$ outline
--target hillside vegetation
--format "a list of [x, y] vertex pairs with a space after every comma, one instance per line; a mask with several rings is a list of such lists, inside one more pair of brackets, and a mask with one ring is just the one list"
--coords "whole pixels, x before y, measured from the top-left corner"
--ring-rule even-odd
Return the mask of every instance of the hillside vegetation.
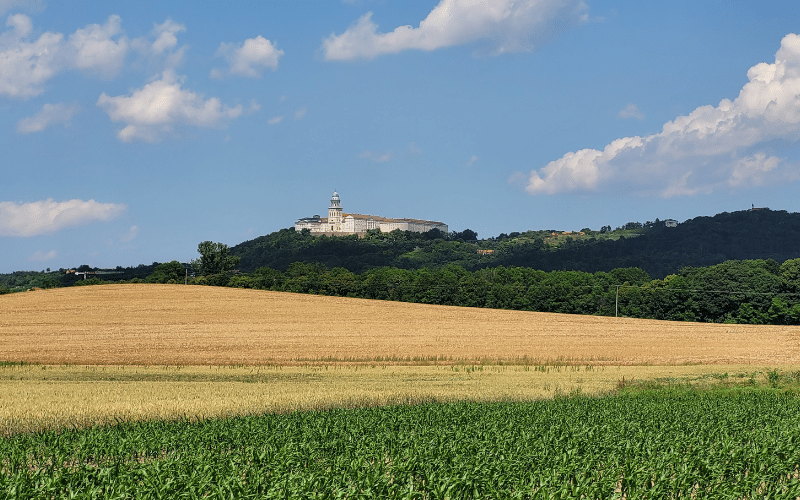
[[630, 222], [614, 230], [607, 226], [596, 232], [585, 227], [582, 231], [540, 230], [481, 239], [471, 230], [444, 235], [434, 231], [425, 234], [397, 231], [390, 233], [372, 232], [362, 239], [356, 236], [328, 237], [286, 229], [233, 246], [230, 253], [241, 258], [240, 271], [251, 272], [261, 266], [284, 271], [294, 262], [319, 263], [330, 269], [339, 267], [358, 273], [377, 267], [392, 267], [404, 269], [439, 268], [452, 263], [469, 270], [501, 266], [527, 267], [543, 271], [574, 270], [587, 272], [610, 271], [617, 268], [638, 267], [652, 278], [661, 278], [677, 273], [686, 266], [699, 267], [714, 265], [730, 260], [772, 259], [779, 263], [800, 256], [800, 214], [762, 209], [719, 214], [712, 217], [698, 217], [669, 228], [662, 221], [641, 223]]
[[795, 325], [800, 323], [800, 214], [761, 209], [696, 218], [670, 228], [662, 221], [626, 224], [614, 230], [607, 226], [596, 232], [586, 228], [578, 232], [532, 231], [479, 240], [473, 231], [445, 234], [434, 231], [426, 233], [372, 231], [364, 236], [326, 237], [285, 229], [230, 248], [221, 243], [203, 242], [197, 248], [202, 257], [189, 264], [174, 262], [101, 271], [84, 265], [74, 270], [21, 272], [0, 276], [0, 292], [115, 282], [184, 283], [458, 306], [689, 321]]

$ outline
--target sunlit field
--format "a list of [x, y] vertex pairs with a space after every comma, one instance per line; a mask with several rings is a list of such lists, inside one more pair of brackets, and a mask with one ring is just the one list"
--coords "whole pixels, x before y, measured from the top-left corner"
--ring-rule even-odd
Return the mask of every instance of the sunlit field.
[[152, 285], [108, 285], [23, 293], [0, 296], [0, 495], [10, 498], [54, 497], [329, 498], [646, 498], [762, 498], [768, 493], [784, 498], [800, 497], [798, 328], [680, 323], [433, 306], [222, 288]]
[[797, 364], [800, 342], [797, 328], [683, 323], [436, 306], [209, 287], [162, 285], [107, 285], [31, 292], [0, 296], [0, 361], [10, 362], [0, 368], [0, 428], [4, 433], [157, 418], [202, 418], [309, 409], [379, 405], [423, 401], [518, 401], [578, 393], [603, 395], [630, 381], [660, 380], [677, 383], [706, 383], [722, 376], [759, 381], [773, 368], [792, 371]]
[[0, 360], [47, 364], [114, 365], [294, 365], [348, 363], [418, 364], [483, 363], [630, 365], [720, 364], [789, 365], [800, 364], [800, 329], [796, 327], [688, 323], [440, 306], [211, 287], [168, 285], [106, 285], [37, 291], [0, 296]]
[[595, 395], [610, 393], [623, 385], [657, 381], [668, 384], [706, 386], [724, 383], [765, 383], [769, 372], [767, 367], [714, 365], [644, 366], [540, 365], [348, 366], [334, 365], [298, 367], [171, 367], [13, 365], [0, 367], [0, 434], [7, 435], [19, 432], [110, 424], [120, 421], [139, 421], [153, 419], [199, 419], [341, 407], [345, 408], [439, 401], [521, 401], [578, 394]]

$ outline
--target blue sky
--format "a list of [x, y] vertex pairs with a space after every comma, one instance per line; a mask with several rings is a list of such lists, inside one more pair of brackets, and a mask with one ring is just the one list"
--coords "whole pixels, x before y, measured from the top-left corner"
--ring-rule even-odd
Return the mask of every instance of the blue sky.
[[482, 237], [532, 229], [575, 230], [665, 218], [686, 219], [756, 206], [798, 212], [800, 108], [800, 22], [794, 1], [703, 1], [646, 2], [578, 0], [411, 0], [167, 2], [0, 0], [0, 272], [90, 265], [108, 267], [196, 258], [197, 243], [207, 239], [233, 245], [289, 226], [301, 217], [325, 213], [334, 188], [340, 193], [345, 212], [439, 220], [454, 230], [473, 229]]

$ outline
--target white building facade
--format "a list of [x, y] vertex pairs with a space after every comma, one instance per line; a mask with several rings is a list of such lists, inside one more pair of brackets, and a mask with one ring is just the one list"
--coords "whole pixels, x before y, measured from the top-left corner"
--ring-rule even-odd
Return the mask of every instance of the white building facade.
[[340, 198], [337, 192], [333, 192], [327, 218], [323, 218], [318, 215], [300, 219], [295, 224], [295, 231], [301, 231], [307, 229], [316, 234], [363, 234], [372, 229], [378, 229], [383, 232], [390, 232], [396, 229], [403, 231], [426, 232], [432, 229], [437, 229], [444, 233], [448, 233], [448, 226], [442, 222], [413, 219], [397, 219], [368, 215], [343, 213]]

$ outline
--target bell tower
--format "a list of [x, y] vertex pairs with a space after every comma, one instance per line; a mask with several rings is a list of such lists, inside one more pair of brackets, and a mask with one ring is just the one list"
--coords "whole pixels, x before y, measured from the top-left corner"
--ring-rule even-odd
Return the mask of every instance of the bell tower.
[[328, 226], [326, 229], [331, 232], [340, 232], [342, 229], [342, 207], [341, 209], [339, 194], [335, 191], [334, 191], [328, 213]]

